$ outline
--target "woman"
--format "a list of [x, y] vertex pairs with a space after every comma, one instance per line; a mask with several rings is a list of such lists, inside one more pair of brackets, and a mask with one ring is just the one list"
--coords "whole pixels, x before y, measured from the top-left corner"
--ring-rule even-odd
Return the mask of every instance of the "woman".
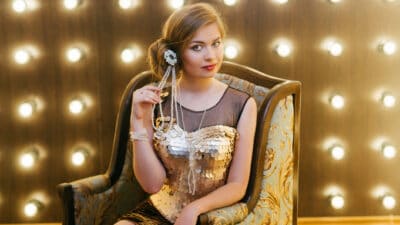
[[[134, 148], [134, 174], [144, 190], [151, 194], [150, 198], [119, 219], [118, 225], [129, 224], [161, 224], [194, 225], [199, 215], [211, 210], [227, 206], [239, 201], [245, 193], [249, 178], [257, 112], [255, 100], [247, 94], [232, 88], [214, 78], [221, 66], [223, 59], [223, 40], [225, 33], [224, 27], [220, 17], [213, 7], [202, 2], [184, 7], [174, 12], [168, 19], [163, 28], [162, 37], [149, 47], [149, 62], [154, 73], [163, 77], [159, 87], [149, 85], [136, 90], [133, 95], [130, 133]], [[163, 87], [168, 76], [171, 83], [170, 87]], [[177, 72], [178, 78], [174, 77]]]

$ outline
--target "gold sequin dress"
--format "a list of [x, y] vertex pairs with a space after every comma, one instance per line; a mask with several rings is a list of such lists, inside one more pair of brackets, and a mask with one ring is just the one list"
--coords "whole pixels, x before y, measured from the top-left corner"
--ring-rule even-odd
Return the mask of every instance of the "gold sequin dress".
[[[228, 87], [218, 102], [212, 107], [204, 111], [194, 111], [178, 104], [177, 111], [172, 122], [170, 125], [171, 101], [170, 95], [163, 99], [162, 108], [163, 115], [157, 110], [155, 124], [157, 130], [154, 134], [154, 150], [164, 166], [167, 173], [167, 178], [161, 190], [137, 206], [130, 212], [120, 217], [119, 220], [129, 220], [139, 225], [172, 225], [183, 208], [191, 202], [206, 195], [226, 183], [229, 168], [235, 147], [235, 141], [238, 137], [236, 127], [244, 106], [250, 96], [244, 92]], [[176, 118], [178, 112], [180, 116]]]
[[250, 95], [232, 88], [228, 86], [217, 104], [204, 111], [196, 111], [186, 108], [178, 103], [178, 111], [179, 115], [177, 120], [173, 119], [173, 123], [170, 127], [170, 98], [167, 96], [163, 103], [163, 118], [158, 111], [156, 121], [157, 130], [154, 134], [154, 148], [159, 158], [162, 162], [167, 172], [167, 178], [161, 190], [157, 193], [150, 196], [150, 201], [159, 212], [173, 224], [182, 209], [191, 202], [206, 195], [226, 183], [229, 168], [235, 147], [235, 141], [238, 137], [236, 127], [242, 111]]

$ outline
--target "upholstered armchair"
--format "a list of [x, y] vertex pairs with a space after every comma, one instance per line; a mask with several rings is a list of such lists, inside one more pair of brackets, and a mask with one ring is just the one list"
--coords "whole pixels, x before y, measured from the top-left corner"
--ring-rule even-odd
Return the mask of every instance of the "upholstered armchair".
[[[297, 206], [300, 112], [300, 94], [301, 86], [300, 82], [282, 79], [270, 76], [254, 69], [230, 62], [224, 62], [217, 78], [235, 88], [245, 91], [255, 98], [258, 108], [258, 114], [250, 181], [244, 198], [238, 203], [203, 214], [199, 218], [199, 224], [211, 224], [282, 225], [297, 224]], [[129, 122], [131, 110], [131, 97], [134, 90], [151, 82], [154, 76], [148, 71], [135, 76], [127, 86], [123, 94], [116, 122], [111, 160], [107, 171], [103, 174], [67, 183], [59, 184], [57, 188], [63, 205], [63, 225], [106, 225], [113, 224], [119, 216], [129, 211], [139, 202], [146, 198], [146, 194], [140, 187], [133, 174], [132, 157], [132, 146], [128, 140]]]

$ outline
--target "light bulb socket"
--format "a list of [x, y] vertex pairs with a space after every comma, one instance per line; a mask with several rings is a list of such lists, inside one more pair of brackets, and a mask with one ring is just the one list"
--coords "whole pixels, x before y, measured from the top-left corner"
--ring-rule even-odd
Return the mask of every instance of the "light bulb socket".
[[73, 154], [77, 153], [81, 153], [82, 154], [87, 158], [90, 154], [88, 149], [81, 147], [77, 148], [73, 151]]
[[40, 210], [44, 208], [44, 204], [40, 201], [37, 199], [33, 199], [29, 200], [26, 204], [32, 204], [36, 206], [38, 210]]
[[37, 147], [33, 146], [34, 147], [30, 147], [27, 149], [21, 154], [26, 155], [30, 154], [28, 155], [32, 156], [33, 160], [36, 161], [38, 160], [40, 155], [39, 151]]
[[31, 147], [27, 150], [24, 152], [27, 153], [32, 154], [35, 158], [36, 159], [40, 158], [39, 157], [39, 151], [37, 147], [33, 146], [34, 147]]

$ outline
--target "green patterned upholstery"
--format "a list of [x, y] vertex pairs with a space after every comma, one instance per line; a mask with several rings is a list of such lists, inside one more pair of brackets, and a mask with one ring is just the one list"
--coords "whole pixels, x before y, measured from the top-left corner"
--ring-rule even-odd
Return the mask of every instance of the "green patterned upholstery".
[[268, 139], [269, 141], [266, 150], [266, 157], [263, 175], [260, 197], [254, 209], [240, 224], [259, 224], [282, 225], [287, 225], [292, 224], [293, 216], [293, 188], [294, 184], [293, 179], [293, 156], [292, 152], [293, 142], [293, 122], [294, 114], [292, 96], [288, 97], [280, 101], [277, 106], [273, 115]]
[[245, 80], [237, 78], [233, 76], [226, 74], [220, 73], [216, 75], [217, 79], [227, 84], [231, 87], [242, 91], [247, 93], [253, 97], [256, 101], [258, 108], [260, 108], [261, 104], [264, 100], [269, 90], [268, 88], [260, 86]]
[[[298, 140], [299, 99], [300, 83], [272, 77], [240, 65], [225, 62], [222, 71], [226, 68], [226, 73], [217, 74], [217, 78], [232, 87], [248, 93], [255, 98], [259, 111], [255, 147], [260, 146], [261, 154], [255, 154], [253, 166], [259, 165], [252, 169], [251, 180], [257, 179], [261, 182], [254, 182], [254, 188], [249, 187], [245, 199], [241, 202], [200, 215], [201, 224], [220, 224], [277, 225], [296, 224], [297, 214], [297, 180], [297, 147], [296, 140]], [[119, 216], [127, 212], [148, 196], [140, 187], [133, 174], [132, 168], [132, 148], [127, 135], [129, 127], [130, 104], [132, 92], [137, 88], [151, 82], [151, 72], [144, 72], [133, 79], [125, 90], [117, 120], [112, 157], [108, 171], [104, 174], [58, 185], [58, 189], [64, 208], [64, 225], [112, 225]], [[237, 70], [242, 74], [240, 75], [230, 72]], [[256, 165], [254, 161], [260, 159], [264, 159]], [[263, 139], [257, 141], [257, 133], [261, 133], [258, 139]], [[259, 193], [253, 193], [255, 189]]]
[[71, 183], [74, 192], [75, 224], [84, 225], [88, 224], [92, 225], [114, 224], [117, 218], [131, 209], [135, 205], [143, 200], [146, 196], [134, 178], [132, 167], [132, 148], [129, 142], [122, 172], [120, 178], [111, 188], [105, 190], [101, 190], [102, 187], [106, 187], [108, 180], [105, 175], [100, 175], [76, 181]]
[[[261, 189], [260, 197], [253, 211], [248, 214], [246, 205], [242, 203], [238, 203], [228, 207], [214, 211], [208, 213], [209, 221], [213, 221], [213, 224], [246, 224], [250, 225], [257, 224], [285, 225], [292, 224], [293, 210], [293, 157], [294, 111], [293, 97], [288, 95], [285, 99], [280, 100], [273, 113], [266, 151], [266, 156]], [[228, 75], [222, 74], [217, 77], [222, 81], [237, 89], [247, 92], [255, 98], [259, 108], [268, 91], [268, 89]]]

